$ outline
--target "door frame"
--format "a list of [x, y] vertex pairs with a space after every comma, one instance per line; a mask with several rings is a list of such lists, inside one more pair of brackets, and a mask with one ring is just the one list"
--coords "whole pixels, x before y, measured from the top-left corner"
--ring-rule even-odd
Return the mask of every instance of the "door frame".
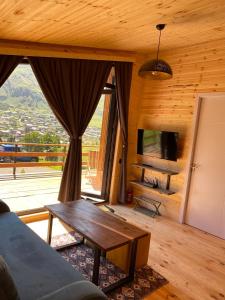
[[183, 224], [185, 223], [186, 216], [189, 197], [191, 183], [192, 171], [192, 166], [194, 161], [194, 157], [196, 146], [198, 135], [199, 124], [201, 111], [201, 105], [204, 97], [211, 96], [224, 96], [225, 98], [225, 92], [212, 92], [210, 93], [200, 93], [196, 94], [196, 101], [194, 111], [192, 126], [192, 131], [190, 141], [191, 141], [190, 146], [189, 154], [187, 159], [187, 163], [185, 173], [185, 179], [181, 205], [179, 216], [179, 222]]

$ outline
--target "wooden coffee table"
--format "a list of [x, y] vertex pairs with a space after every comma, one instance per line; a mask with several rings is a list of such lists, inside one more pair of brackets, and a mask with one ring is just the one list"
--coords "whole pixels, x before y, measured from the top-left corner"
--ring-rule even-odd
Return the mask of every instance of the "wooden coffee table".
[[94, 262], [92, 282], [98, 286], [100, 259], [102, 253], [112, 252], [112, 250], [119, 248], [125, 245], [129, 245], [129, 260], [128, 275], [124, 278], [104, 289], [105, 293], [124, 284], [133, 280], [134, 276], [136, 262], [137, 248], [137, 244], [139, 239], [146, 237], [150, 238], [149, 233], [137, 227], [115, 217], [103, 211], [95, 205], [83, 200], [79, 200], [71, 202], [63, 203], [45, 206], [49, 212], [49, 219], [47, 240], [49, 244], [51, 243], [52, 227], [53, 217], [56, 217], [80, 234], [94, 245]]

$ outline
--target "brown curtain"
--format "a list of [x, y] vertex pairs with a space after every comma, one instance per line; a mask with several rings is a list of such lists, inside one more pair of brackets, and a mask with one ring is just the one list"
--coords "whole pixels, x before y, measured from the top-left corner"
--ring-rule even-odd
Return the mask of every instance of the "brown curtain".
[[76, 200], [80, 198], [81, 188], [81, 173], [82, 159], [81, 154], [82, 136], [95, 110], [112, 66], [111, 62], [87, 60], [52, 58], [29, 57], [29, 59], [34, 73], [47, 100], [50, 106], [57, 118], [70, 136], [70, 143], [61, 183], [58, 199], [63, 202]]
[[0, 87], [1, 87], [13, 71], [17, 65], [18, 65], [22, 58], [18, 56], [8, 55], [0, 55]]
[[133, 64], [128, 62], [115, 62], [115, 72], [116, 84], [117, 104], [118, 108], [119, 120], [121, 128], [122, 138], [122, 157], [121, 161], [120, 182], [119, 196], [118, 201], [121, 203], [125, 203], [126, 199], [127, 181], [127, 163], [128, 141], [128, 120], [129, 102], [130, 90], [132, 74], [132, 68]]

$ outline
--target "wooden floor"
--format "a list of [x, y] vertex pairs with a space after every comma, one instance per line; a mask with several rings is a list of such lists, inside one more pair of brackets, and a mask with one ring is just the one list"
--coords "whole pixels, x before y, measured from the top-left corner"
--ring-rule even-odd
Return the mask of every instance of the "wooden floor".
[[113, 206], [117, 214], [126, 218], [128, 222], [135, 224], [146, 230], [152, 232], [149, 256], [149, 265], [155, 270], [165, 277], [170, 283], [144, 299], [146, 300], [176, 299], [185, 300], [210, 300], [225, 299], [225, 240], [220, 239], [189, 226], [175, 223], [163, 217], [152, 218], [137, 212], [130, 208], [119, 206]]

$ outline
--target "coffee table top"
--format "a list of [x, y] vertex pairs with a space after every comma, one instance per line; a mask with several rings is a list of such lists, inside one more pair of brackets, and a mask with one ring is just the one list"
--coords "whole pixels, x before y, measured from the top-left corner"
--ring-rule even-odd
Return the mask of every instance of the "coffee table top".
[[98, 207], [84, 200], [75, 201], [44, 206], [49, 210], [49, 212], [53, 215], [81, 234], [83, 236], [105, 251], [108, 251], [128, 243], [134, 239], [138, 239], [145, 236], [149, 234], [149, 233], [137, 227], [115, 217], [103, 211]]

